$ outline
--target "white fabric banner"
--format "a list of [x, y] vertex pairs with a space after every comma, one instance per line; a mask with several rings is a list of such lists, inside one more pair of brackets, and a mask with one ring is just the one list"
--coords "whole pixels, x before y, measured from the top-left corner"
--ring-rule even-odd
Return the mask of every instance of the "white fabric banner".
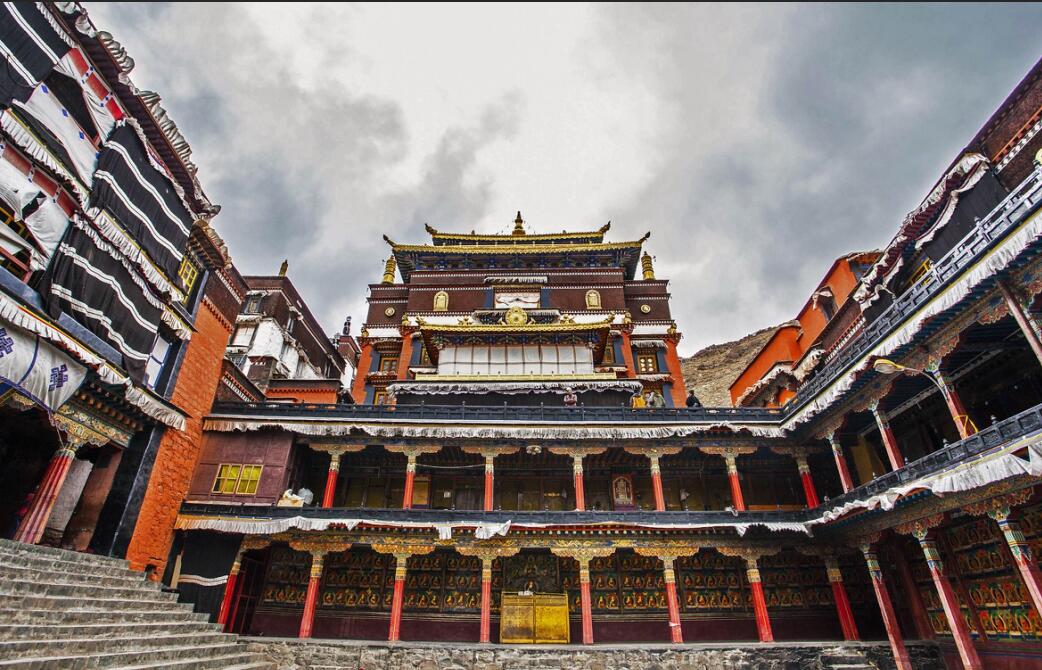
[[70, 224], [70, 220], [55, 198], [47, 197], [37, 210], [25, 218], [25, 223], [32, 233], [42, 250], [41, 257], [42, 257], [41, 266], [34, 269], [44, 269], [48, 264], [54, 252]]
[[86, 374], [86, 368], [71, 357], [44, 340], [40, 336], [21, 329], [7, 322], [0, 322], [0, 380], [8, 383], [49, 410], [55, 410], [68, 400], [82, 383]]
[[98, 149], [71, 115], [45, 84], [41, 83], [26, 103], [14, 103], [26, 110], [34, 118], [47, 127], [64, 146], [72, 161], [78, 177], [88, 188], [92, 185], [94, 172], [97, 164]]

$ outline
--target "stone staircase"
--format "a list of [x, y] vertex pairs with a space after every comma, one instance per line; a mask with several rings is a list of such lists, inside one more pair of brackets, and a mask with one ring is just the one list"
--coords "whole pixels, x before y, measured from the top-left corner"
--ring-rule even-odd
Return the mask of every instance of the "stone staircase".
[[158, 668], [204, 670], [275, 670], [263, 655], [249, 652], [234, 635], [224, 634], [202, 614], [193, 613], [190, 606], [177, 603], [175, 594], [162, 591], [158, 585], [145, 580], [142, 574], [128, 569], [126, 561], [0, 540], [0, 670], [11, 668], [37, 669], [58, 668], [73, 670], [101, 668], [132, 670]]

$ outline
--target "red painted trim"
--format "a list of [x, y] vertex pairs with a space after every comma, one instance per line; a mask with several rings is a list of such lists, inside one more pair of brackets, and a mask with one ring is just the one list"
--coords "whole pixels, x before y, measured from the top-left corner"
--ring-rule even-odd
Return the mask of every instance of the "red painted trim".
[[626, 367], [626, 377], [634, 380], [637, 376], [634, 360], [630, 334], [627, 330], [621, 330], [622, 343], [621, 347], [622, 351], [623, 361]]
[[898, 670], [914, 670], [902, 637], [895, 612], [889, 596], [885, 582], [881, 577], [877, 578], [873, 576], [872, 581], [880, 611]]
[[404, 490], [402, 509], [408, 510], [412, 508], [412, 501], [414, 484], [415, 472], [411, 470], [407, 470], [406, 475]]
[[935, 634], [929, 621], [921, 595], [912, 575], [910, 567], [899, 545], [891, 552], [901, 581], [901, 585], [907, 599], [919, 639], [930, 640], [935, 639]]
[[814, 483], [809, 472], [800, 472], [801, 479], [808, 507], [809, 508], [813, 508], [819, 506], [819, 501]]
[[848, 492], [854, 488], [852, 480], [846, 459], [842, 451], [842, 446], [837, 449], [834, 449], [833, 453], [837, 469], [844, 492]]
[[34, 545], [40, 541], [61, 489], [68, 474], [74, 456], [61, 449], [50, 461], [41, 483], [33, 500], [15, 535], [14, 540]]
[[961, 439], [965, 439], [976, 432], [973, 427], [964, 422], [962, 418], [967, 416], [966, 410], [958, 394], [946, 381], [942, 381], [945, 391], [943, 395]]
[[366, 380], [372, 360], [372, 344], [369, 342], [364, 342], [361, 346], [361, 351], [358, 365], [355, 372], [355, 379], [352, 386], [351, 394], [355, 404], [364, 404], [366, 393]]
[[1014, 562], [1024, 582], [1037, 612], [1042, 614], [1042, 575], [1037, 565], [1034, 561], [1023, 555], [1015, 555]]
[[974, 646], [970, 631], [952, 587], [946, 575], [935, 566], [931, 566], [930, 571], [957, 648], [965, 670], [983, 670], [983, 666]]
[[310, 578], [308, 585], [299, 634], [299, 638], [310, 638], [312, 634], [319, 586], [321, 578], [320, 576]]
[[484, 482], [484, 511], [493, 511], [494, 495], [494, 472], [486, 472]]
[[897, 470], [905, 466], [905, 461], [901, 452], [897, 444], [896, 438], [886, 418], [880, 409], [872, 413], [876, 416], [875, 417], [887, 455], [893, 470]]
[[592, 604], [590, 588], [590, 584], [588, 580], [581, 580], [580, 587], [583, 644], [593, 644], [592, 609]]
[[583, 475], [580, 471], [579, 472], [574, 473], [574, 482], [576, 505], [576, 511], [585, 511], [585, 501]]
[[402, 333], [402, 345], [400, 351], [396, 376], [398, 380], [407, 380], [410, 366], [412, 347], [412, 334], [409, 330]]
[[999, 280], [998, 285], [1003, 295], [1008, 310], [1014, 318], [1026, 340], [1027, 340], [1039, 362], [1042, 363], [1042, 344], [1034, 330], [1029, 323], [1027, 315], [1025, 314], [1021, 305], [1012, 291], [1005, 281]]
[[759, 638], [761, 642], [773, 642], [774, 640], [765, 599], [762, 583], [758, 582], [751, 582], [750, 587], [752, 591], [754, 610]]
[[[339, 470], [332, 467], [333, 463], [332, 460], [327, 475], [322, 504], [322, 508], [331, 508], [333, 505], [336, 487], [338, 479]], [[332, 455], [331, 459], [338, 459], [339, 455]]]
[[666, 354], [665, 356], [667, 367], [672, 378], [672, 391], [673, 403], [675, 407], [685, 407], [686, 399], [686, 388], [677, 349], [677, 344], [673, 337], [666, 338]]

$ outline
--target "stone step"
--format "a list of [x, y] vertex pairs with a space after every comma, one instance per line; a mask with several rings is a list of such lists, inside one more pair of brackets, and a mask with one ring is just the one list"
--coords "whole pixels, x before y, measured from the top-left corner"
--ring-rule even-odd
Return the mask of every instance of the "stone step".
[[38, 545], [30, 545], [0, 538], [0, 555], [19, 556], [33, 556], [46, 557], [78, 563], [82, 565], [94, 565], [123, 568], [128, 568], [129, 564], [125, 559], [121, 559], [93, 554], [84, 553]]
[[0, 658], [33, 658], [52, 654], [73, 655], [124, 652], [148, 653], [152, 650], [176, 647], [188, 647], [196, 645], [210, 646], [222, 643], [235, 644], [236, 638], [212, 630], [204, 633], [178, 634], [161, 634], [145, 636], [132, 636], [112, 638], [82, 638], [15, 640], [0, 641]]
[[[68, 654], [53, 650], [46, 656], [0, 660], [0, 669], [16, 668], [26, 670], [37, 670], [43, 668], [60, 668], [64, 670], [92, 670], [98, 668], [134, 667], [143, 664], [154, 664], [150, 667], [215, 668], [224, 668], [234, 660], [241, 663], [247, 660], [247, 653], [235, 642], [204, 645], [175, 646], [138, 651], [129, 650], [125, 651], [79, 654], [72, 653]], [[216, 665], [211, 665], [206, 662], [225, 657]], [[190, 660], [193, 664], [179, 664]]]
[[[0, 641], [9, 640], [23, 641], [40, 639], [53, 640], [63, 640], [79, 638], [107, 639], [148, 635], [185, 634], [203, 634], [220, 632], [220, 627], [205, 621], [192, 621], [164, 619], [139, 622], [130, 622], [116, 618], [112, 621], [101, 623], [51, 623], [41, 624], [29, 622], [23, 623], [0, 623]], [[1, 614], [0, 621], [8, 621]]]
[[125, 576], [135, 574], [126, 567], [122, 566], [105, 564], [93, 565], [85, 565], [81, 563], [50, 556], [18, 555], [6, 555], [0, 554], [0, 565], [29, 568], [48, 571], [77, 574], [91, 574], [117, 576]]
[[112, 610], [165, 612], [178, 609], [182, 606], [170, 599], [136, 598], [131, 599], [121, 598], [81, 597], [15, 594], [3, 593], [4, 584], [0, 584], [0, 609], [52, 609], [61, 611], [92, 612], [104, 612]]
[[156, 621], [199, 622], [208, 622], [208, 616], [204, 613], [194, 613], [187, 605], [162, 611], [146, 609], [138, 610], [127, 610], [115, 608], [106, 611], [88, 610], [80, 611], [51, 609], [20, 609], [0, 609], [0, 621], [13, 625], [33, 625], [66, 624], [70, 625], [103, 624], [117, 625], [123, 623], [131, 624]]
[[117, 666], [112, 670], [151, 670], [155, 669], [194, 670], [277, 670], [275, 665], [269, 661], [261, 654], [241, 653], [202, 659], [186, 659], [179, 661], [164, 661], [156, 663], [147, 663], [128, 666]]
[[144, 582], [140, 584], [113, 586], [55, 582], [49, 579], [45, 581], [31, 581], [17, 579], [0, 581], [0, 595], [27, 595], [57, 597], [71, 597], [113, 599], [135, 599], [142, 598], [157, 601], [176, 602], [177, 593], [161, 591], [158, 585]]
[[47, 581], [59, 583], [85, 583], [95, 585], [105, 585], [114, 586], [150, 584], [144, 577], [143, 573], [122, 571], [109, 573], [69, 571], [51, 568], [43, 569], [29, 565], [16, 565], [0, 563], [0, 581], [20, 579], [32, 581]]

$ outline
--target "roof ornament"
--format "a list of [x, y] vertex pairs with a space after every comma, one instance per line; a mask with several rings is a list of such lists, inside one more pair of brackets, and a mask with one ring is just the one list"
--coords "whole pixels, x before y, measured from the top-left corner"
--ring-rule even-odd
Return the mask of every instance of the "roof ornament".
[[352, 318], [349, 314], [345, 320], [342, 330], [342, 335], [346, 336], [350, 335]]
[[396, 258], [392, 252], [385, 263], [384, 273], [382, 279], [382, 284], [393, 284], [396, 270]]
[[524, 220], [522, 219], [521, 212], [517, 211], [517, 216], [514, 222], [514, 228], [512, 232], [513, 235], [525, 235], [526, 233], [523, 227]]
[[424, 226], [427, 233], [433, 236], [438, 234], [438, 230], [426, 223], [425, 222]]
[[288, 269], [288, 259], [285, 259], [282, 263], [279, 270], [279, 277], [285, 277], [287, 273]]
[[653, 260], [649, 253], [646, 250], [641, 258], [642, 271], [644, 280], [655, 280], [655, 275], [653, 265]]
[[603, 235], [609, 231], [611, 226], [611, 221], [608, 222], [597, 231]]

